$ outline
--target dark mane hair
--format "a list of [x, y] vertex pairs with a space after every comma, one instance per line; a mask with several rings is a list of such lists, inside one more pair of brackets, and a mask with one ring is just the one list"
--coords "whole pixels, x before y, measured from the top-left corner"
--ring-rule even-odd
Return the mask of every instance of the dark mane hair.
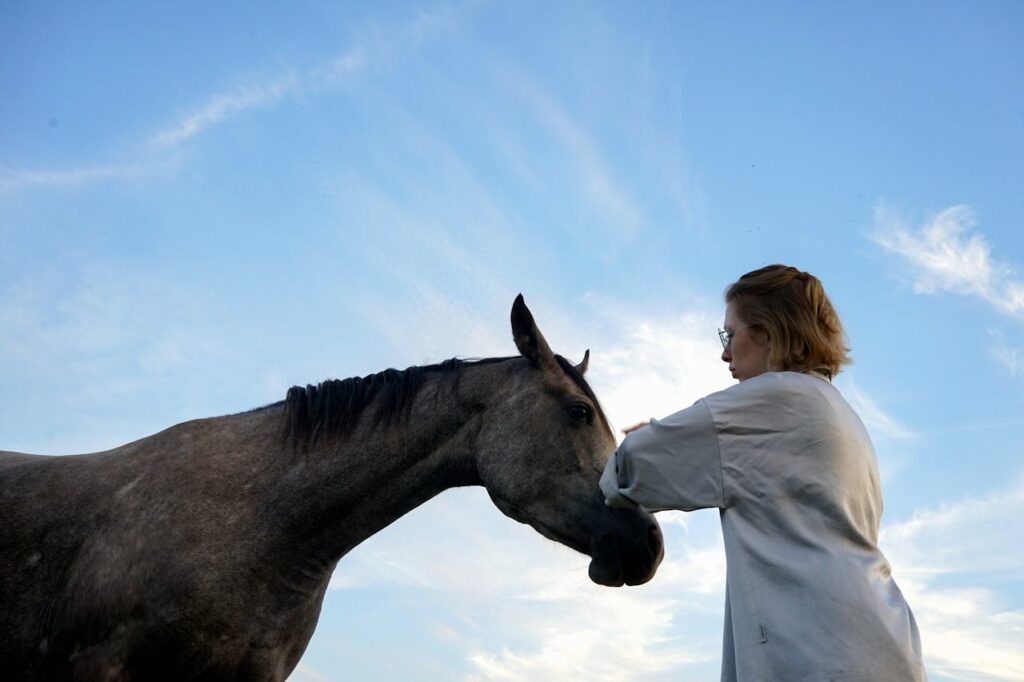
[[[328, 439], [349, 433], [370, 404], [379, 401], [373, 416], [376, 424], [407, 417], [415, 396], [430, 373], [440, 373], [452, 376], [456, 392], [461, 373], [466, 366], [499, 363], [514, 357], [499, 357], [479, 360], [463, 360], [454, 358], [432, 365], [410, 367], [404, 370], [388, 369], [368, 376], [326, 380], [316, 385], [296, 386], [289, 389], [283, 402], [274, 404], [284, 406], [281, 427], [281, 438], [304, 448], [312, 448], [320, 439]], [[561, 356], [555, 355], [559, 365], [594, 404], [600, 413], [601, 409], [595, 394], [575, 366]]]
[[453, 358], [438, 364], [410, 367], [404, 370], [390, 368], [369, 376], [326, 380], [316, 385], [294, 386], [288, 390], [285, 398], [281, 432], [284, 439], [310, 448], [321, 439], [346, 434], [353, 428], [367, 406], [379, 397], [379, 404], [374, 415], [375, 423], [392, 420], [399, 416], [406, 416], [412, 404], [412, 399], [421, 387], [428, 373], [437, 372], [452, 375], [457, 385], [462, 369], [468, 364], [499, 361], [507, 358], [497, 358], [472, 362]]

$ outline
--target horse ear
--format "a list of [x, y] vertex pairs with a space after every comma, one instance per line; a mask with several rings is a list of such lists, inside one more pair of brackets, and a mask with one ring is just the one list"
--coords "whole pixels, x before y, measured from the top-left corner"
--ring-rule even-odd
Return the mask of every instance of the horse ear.
[[554, 364], [554, 355], [537, 326], [531, 313], [524, 301], [521, 292], [514, 301], [511, 313], [511, 322], [514, 341], [520, 353], [529, 360], [536, 368]]
[[576, 369], [581, 375], [585, 374], [589, 365], [589, 358], [590, 352], [587, 348], [583, 359], [577, 366], [576, 364]]

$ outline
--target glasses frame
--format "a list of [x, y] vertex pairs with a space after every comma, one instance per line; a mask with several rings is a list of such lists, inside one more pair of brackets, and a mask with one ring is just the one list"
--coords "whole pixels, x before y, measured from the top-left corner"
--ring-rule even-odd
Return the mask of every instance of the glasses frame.
[[718, 335], [724, 351], [726, 351], [730, 349], [733, 338], [737, 331], [750, 325], [739, 325], [730, 330], [718, 329]]

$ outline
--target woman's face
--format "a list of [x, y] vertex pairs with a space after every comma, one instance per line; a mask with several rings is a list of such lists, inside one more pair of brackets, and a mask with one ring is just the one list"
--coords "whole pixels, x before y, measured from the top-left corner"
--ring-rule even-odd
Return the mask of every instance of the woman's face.
[[769, 371], [768, 362], [768, 341], [766, 333], [749, 328], [738, 315], [734, 302], [727, 303], [723, 327], [731, 336], [731, 340], [721, 355], [721, 359], [728, 363], [730, 372], [734, 378], [741, 382]]

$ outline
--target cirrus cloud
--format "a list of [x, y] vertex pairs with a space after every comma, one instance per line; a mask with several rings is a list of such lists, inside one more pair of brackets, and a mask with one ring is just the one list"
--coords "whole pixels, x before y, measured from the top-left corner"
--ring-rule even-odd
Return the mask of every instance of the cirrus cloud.
[[874, 229], [868, 238], [890, 253], [900, 257], [907, 268], [907, 275], [916, 293], [933, 294], [943, 292], [980, 297], [1002, 313], [1024, 317], [1024, 281], [1015, 278], [1015, 268], [1010, 264], [994, 257], [988, 242], [983, 235], [974, 231], [977, 224], [973, 209], [967, 205], [955, 205], [937, 212], [916, 229], [907, 219], [885, 206], [876, 207], [874, 219]]

